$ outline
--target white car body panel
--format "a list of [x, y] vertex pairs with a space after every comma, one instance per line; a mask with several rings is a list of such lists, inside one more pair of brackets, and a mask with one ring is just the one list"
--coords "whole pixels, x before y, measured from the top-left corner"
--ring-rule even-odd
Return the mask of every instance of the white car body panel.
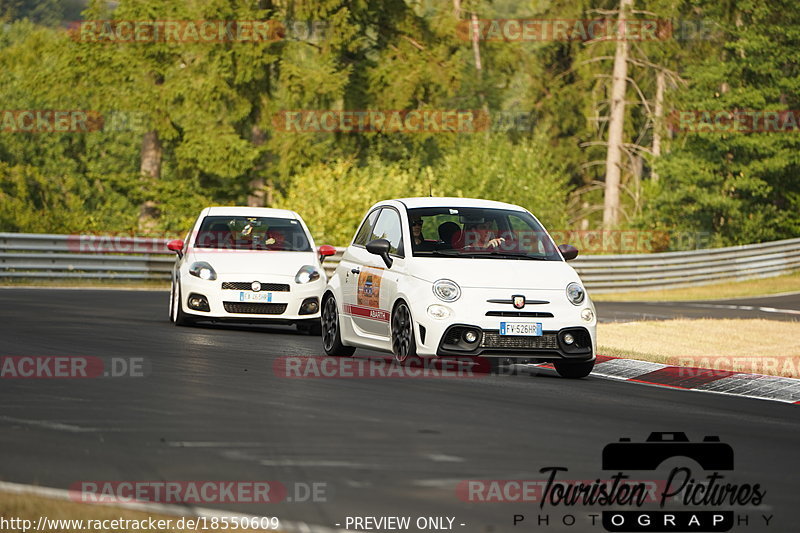
[[[184, 240], [183, 258], [177, 259], [173, 272], [173, 283], [179, 283], [181, 292], [181, 309], [188, 316], [198, 319], [220, 319], [253, 322], [284, 322], [305, 321], [319, 319], [319, 310], [311, 314], [299, 314], [300, 307], [304, 299], [311, 297], [320, 298], [327, 281], [326, 276], [318, 257], [317, 249], [312, 237], [300, 215], [292, 211], [268, 208], [234, 207], [210, 207], [203, 210]], [[311, 247], [311, 251], [247, 250], [225, 249], [194, 247], [194, 241], [206, 216], [245, 216], [283, 218], [296, 221], [302, 227]], [[223, 302], [288, 304], [285, 311], [279, 314], [230, 313], [225, 310]], [[192, 264], [200, 261], [210, 263], [217, 275], [217, 280], [204, 280], [189, 273]], [[299, 269], [305, 265], [313, 266], [321, 273], [318, 280], [303, 284], [295, 283], [295, 277]], [[205, 312], [189, 309], [188, 298], [191, 293], [201, 294], [208, 299], [210, 311]], [[266, 285], [261, 291], [222, 289], [223, 282], [246, 283], [251, 285], [254, 280]], [[270, 290], [266, 284], [285, 284], [289, 286], [289, 292]], [[268, 298], [257, 302], [251, 298]]]
[[[381, 257], [370, 253], [363, 247], [350, 244], [326, 289], [336, 298], [342, 343], [347, 346], [370, 348], [391, 352], [391, 316], [394, 305], [401, 300], [409, 305], [413, 321], [417, 355], [422, 356], [444, 355], [438, 351], [442, 337], [449, 326], [462, 324], [486, 330], [498, 330], [501, 322], [540, 322], [543, 331], [552, 332], [575, 327], [585, 328], [591, 336], [591, 361], [596, 351], [596, 311], [587, 292], [583, 303], [574, 306], [567, 298], [566, 287], [571, 281], [583, 285], [576, 271], [564, 261], [541, 261], [491, 258], [415, 257], [406, 245], [405, 257], [393, 256], [392, 268], [387, 268]], [[456, 198], [413, 198], [379, 202], [368, 210], [361, 222], [375, 209], [382, 206], [393, 207], [400, 212], [404, 243], [411, 242], [407, 209], [422, 207], [480, 207], [528, 212], [519, 206], [483, 200]], [[545, 301], [546, 303], [527, 303], [522, 311], [551, 313], [552, 317], [523, 318], [486, 316], [487, 312], [515, 312], [513, 305], [490, 303], [486, 300], [508, 300], [517, 295], [525, 296], [527, 302]], [[456, 282], [461, 288], [461, 297], [453, 303], [442, 302], [433, 292], [432, 283], [443, 278]], [[434, 319], [426, 310], [433, 304], [443, 305], [451, 309], [451, 315], [445, 319]], [[587, 322], [580, 316], [583, 309], [591, 309], [594, 318]], [[366, 275], [372, 276], [369, 294], [365, 296]], [[375, 294], [379, 277], [380, 281], [377, 298]]]

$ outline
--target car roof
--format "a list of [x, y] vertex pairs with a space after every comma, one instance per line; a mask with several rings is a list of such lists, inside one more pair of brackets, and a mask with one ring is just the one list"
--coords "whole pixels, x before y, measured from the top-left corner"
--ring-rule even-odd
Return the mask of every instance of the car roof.
[[266, 217], [295, 219], [299, 218], [298, 214], [290, 210], [259, 207], [235, 206], [218, 206], [214, 207], [208, 207], [204, 216], [239, 216]]
[[501, 202], [483, 199], [452, 197], [415, 197], [413, 198], [403, 198], [392, 200], [403, 204], [410, 209], [416, 208], [439, 207], [457, 207], [490, 208], [523, 211], [525, 209], [517, 205]]

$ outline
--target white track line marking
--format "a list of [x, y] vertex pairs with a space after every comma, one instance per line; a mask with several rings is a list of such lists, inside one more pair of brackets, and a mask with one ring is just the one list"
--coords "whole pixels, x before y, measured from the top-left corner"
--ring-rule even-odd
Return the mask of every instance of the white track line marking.
[[772, 313], [791, 314], [800, 315], [800, 310], [790, 309], [785, 309], [770, 307], [724, 304], [713, 304], [691, 303], [686, 303], [685, 306], [689, 307], [693, 307], [717, 309], [737, 310], [756, 311]]
[[425, 457], [432, 461], [439, 462], [464, 462], [465, 460], [464, 458], [460, 457], [443, 454], [426, 454]]
[[[154, 503], [119, 502], [114, 504], [115, 507], [139, 511], [159, 513], [175, 516], [215, 517], [260, 518], [253, 515], [220, 510], [188, 506]], [[65, 501], [80, 501], [80, 492], [61, 489], [0, 481], [0, 491], [17, 494], [31, 494], [47, 498]], [[280, 522], [279, 530], [294, 533], [346, 533], [347, 530], [309, 524], [299, 521], [286, 521], [279, 518]], [[85, 505], [92, 505], [90, 502]]]
[[88, 427], [83, 427], [75, 425], [49, 421], [45, 420], [35, 420], [21, 419], [2, 415], [0, 417], [0, 421], [8, 422], [14, 424], [19, 424], [29, 426], [37, 427], [59, 431], [74, 433], [108, 432], [119, 431], [115, 429], [104, 429]]
[[247, 448], [251, 447], [253, 448], [267, 446], [263, 443], [255, 442], [228, 442], [206, 441], [168, 441], [167, 445], [171, 447], [200, 448]]
[[38, 290], [59, 290], [82, 291], [116, 291], [139, 292], [168, 292], [170, 291], [169, 287], [160, 288], [156, 287], [97, 287], [87, 286], [83, 287], [79, 286], [23, 286], [0, 286], [0, 290], [5, 290], [22, 289], [29, 290], [33, 289]]
[[375, 469], [380, 466], [369, 464], [344, 461], [316, 460], [291, 460], [287, 459], [279, 460], [265, 460], [257, 461], [263, 466], [292, 467], [312, 467], [335, 468], [368, 468]]

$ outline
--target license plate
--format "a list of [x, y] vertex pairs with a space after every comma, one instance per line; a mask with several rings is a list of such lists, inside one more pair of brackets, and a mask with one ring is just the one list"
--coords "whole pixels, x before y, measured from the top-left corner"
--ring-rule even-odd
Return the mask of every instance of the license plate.
[[542, 323], [536, 323], [506, 322], [500, 322], [500, 335], [527, 336], [542, 336]]
[[246, 292], [242, 291], [239, 296], [239, 300], [243, 302], [272, 302], [272, 293], [260, 293]]

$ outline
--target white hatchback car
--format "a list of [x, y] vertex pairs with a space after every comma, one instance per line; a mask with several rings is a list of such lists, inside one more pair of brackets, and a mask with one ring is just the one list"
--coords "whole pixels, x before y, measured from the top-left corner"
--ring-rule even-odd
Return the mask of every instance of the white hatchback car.
[[357, 346], [391, 352], [399, 363], [411, 357], [477, 357], [497, 361], [553, 362], [560, 376], [575, 378], [587, 376], [594, 366], [596, 341], [596, 311], [576, 271], [565, 262], [577, 256], [577, 249], [568, 245], [556, 246], [537, 219], [523, 207], [487, 200], [431, 197], [387, 200], [371, 207], [329, 281], [322, 300], [323, 347], [328, 355], [351, 356]]
[[325, 257], [336, 253], [332, 246], [323, 246], [317, 251], [309, 231], [301, 217], [294, 211], [266, 208], [236, 207], [208, 207], [201, 212], [192, 230], [185, 239], [168, 242], [168, 248], [178, 255], [173, 271], [170, 304], [170, 318], [176, 325], [190, 325], [199, 320], [296, 324], [299, 330], [319, 335], [320, 299], [327, 280], [321, 264]]

